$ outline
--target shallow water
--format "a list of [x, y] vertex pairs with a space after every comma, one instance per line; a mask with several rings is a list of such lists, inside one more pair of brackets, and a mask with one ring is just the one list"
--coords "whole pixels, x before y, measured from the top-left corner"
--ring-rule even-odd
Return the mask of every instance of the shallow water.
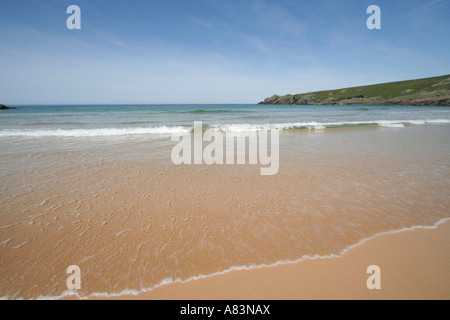
[[[450, 130], [449, 108], [368, 108], [369, 112], [356, 107], [327, 107], [323, 109], [292, 107], [262, 106], [173, 106], [170, 112], [139, 106], [110, 116], [104, 107], [94, 107], [86, 114], [72, 106], [50, 112], [65, 114], [61, 117], [48, 114], [48, 107], [23, 109], [16, 113], [0, 113], [0, 271], [0, 295], [12, 299], [62, 296], [66, 291], [67, 266], [79, 265], [82, 273], [80, 296], [104, 293], [136, 292], [178, 279], [184, 280], [244, 266], [248, 267], [340, 253], [348, 247], [376, 234], [419, 225], [429, 226], [450, 216], [450, 149], [448, 141]], [[170, 135], [158, 133], [99, 135], [6, 135], [5, 132], [27, 132], [116, 129], [141, 127], [151, 112], [164, 114], [155, 120], [155, 126], [179, 127], [191, 131], [194, 120], [202, 120], [206, 125], [225, 131], [237, 128], [251, 131], [287, 123], [309, 123], [368, 122], [362, 125], [286, 128], [280, 133], [280, 170], [276, 176], [260, 176], [261, 165], [173, 165], [170, 156], [175, 143], [170, 141]], [[269, 121], [254, 118], [250, 123], [248, 117], [270, 115]], [[389, 126], [380, 126], [376, 121], [391, 121]], [[77, 113], [72, 119], [67, 119], [68, 113]]]

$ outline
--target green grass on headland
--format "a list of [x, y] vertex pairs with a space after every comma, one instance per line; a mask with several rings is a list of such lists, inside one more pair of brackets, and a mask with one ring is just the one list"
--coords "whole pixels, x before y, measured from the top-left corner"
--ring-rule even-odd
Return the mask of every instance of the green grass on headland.
[[380, 84], [323, 91], [283, 96], [274, 96], [265, 100], [262, 104], [360, 104], [386, 104], [390, 103], [395, 104], [404, 104], [409, 101], [420, 103], [416, 100], [424, 100], [428, 101], [437, 99], [450, 98], [450, 75], [413, 80], [386, 83]]

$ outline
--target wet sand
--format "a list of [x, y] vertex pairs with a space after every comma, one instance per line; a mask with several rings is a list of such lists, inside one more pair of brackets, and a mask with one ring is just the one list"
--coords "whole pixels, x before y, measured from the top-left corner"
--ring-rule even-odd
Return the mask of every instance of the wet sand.
[[[266, 299], [270, 300], [287, 299], [450, 299], [450, 221], [446, 220], [435, 228], [420, 228], [377, 236], [347, 251], [342, 257], [310, 259], [295, 263], [248, 270], [237, 270], [228, 273], [182, 283], [175, 283], [164, 285], [153, 290], [136, 295], [121, 295], [110, 299], [147, 299], [152, 300], [207, 299]], [[367, 290], [366, 281], [370, 275], [366, 274], [367, 267], [374, 264], [381, 268], [381, 290]]]
[[[396, 248], [399, 253], [384, 253], [383, 249], [394, 250], [390, 244], [381, 246], [380, 260], [370, 257], [360, 266], [352, 260], [332, 273], [314, 264], [331, 263], [334, 259], [306, 261], [297, 265], [311, 268], [294, 272], [296, 264], [228, 273], [223, 272], [241, 266], [271, 265], [279, 261], [298, 261], [300, 257], [333, 255], [377, 234], [415, 226], [429, 226], [449, 217], [450, 202], [448, 132], [447, 127], [413, 128], [398, 130], [338, 130], [312, 134], [302, 133], [282, 136], [280, 172], [275, 176], [260, 176], [260, 166], [242, 165], [189, 165], [175, 166], [170, 160], [171, 145], [137, 140], [120, 143], [108, 140], [83, 141], [64, 150], [65, 140], [54, 140], [61, 144], [56, 146], [43, 139], [27, 157], [14, 151], [1, 157], [0, 216], [0, 296], [9, 299], [56, 299], [67, 295], [67, 266], [76, 265], [81, 269], [82, 287], [77, 293], [82, 297], [121, 295], [125, 293], [139, 293], [146, 290], [150, 299], [200, 299], [209, 298], [250, 299], [254, 298], [281, 299], [317, 298], [325, 292], [329, 298], [338, 296], [337, 292], [325, 286], [334, 286], [352, 297], [352, 283], [365, 287], [367, 265], [378, 264], [382, 268], [384, 285], [386, 269], [394, 268], [411, 288], [434, 288], [434, 284], [418, 285], [403, 274], [403, 268], [414, 268], [421, 277], [430, 273], [448, 290], [442, 279], [449, 271], [431, 269], [450, 264], [424, 258], [430, 266], [417, 265], [416, 260], [427, 256], [418, 251], [419, 245]], [[192, 279], [200, 276], [204, 279], [183, 284], [166, 284], [174, 279]], [[434, 253], [449, 240], [424, 244]], [[393, 259], [400, 268], [392, 267], [381, 259], [385, 256]], [[225, 279], [218, 283], [197, 289], [193, 287], [218, 279]], [[442, 291], [423, 291], [427, 298]], [[394, 292], [383, 285], [383, 292]], [[404, 266], [414, 259], [414, 266]], [[105, 145], [97, 151], [100, 141]]]

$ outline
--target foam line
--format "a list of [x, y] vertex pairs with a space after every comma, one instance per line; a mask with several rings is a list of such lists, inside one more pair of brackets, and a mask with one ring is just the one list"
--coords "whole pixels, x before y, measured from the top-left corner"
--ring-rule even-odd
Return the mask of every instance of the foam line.
[[[287, 264], [294, 264], [306, 260], [339, 258], [352, 249], [361, 245], [368, 241], [383, 235], [395, 234], [407, 231], [412, 231], [418, 229], [435, 229], [440, 225], [450, 220], [450, 217], [440, 220], [431, 226], [416, 226], [404, 228], [397, 230], [382, 232], [361, 240], [355, 244], [347, 247], [338, 254], [333, 254], [321, 256], [317, 255], [312, 256], [306, 255], [294, 260], [282, 260], [270, 264], [266, 264], [243, 266], [234, 266], [228, 269], [211, 274], [194, 276], [184, 280], [179, 278], [175, 279], [168, 278], [163, 280], [159, 283], [149, 288], [145, 288], [140, 290], [126, 289], [118, 293], [113, 293], [99, 292], [90, 294], [89, 296], [80, 296], [76, 291], [67, 290], [58, 296], [40, 296], [35, 300], [52, 300], [61, 299], [67, 297], [76, 297], [83, 300], [95, 297], [102, 297], [106, 298], [111, 297], [119, 297], [123, 295], [138, 295], [142, 293], [148, 292], [165, 285], [175, 283], [187, 283], [191, 281], [203, 279], [225, 274], [235, 271], [242, 270], [250, 270], [255, 269], [276, 267], [277, 266]], [[4, 297], [0, 297], [0, 300], [8, 299], [8, 296]]]

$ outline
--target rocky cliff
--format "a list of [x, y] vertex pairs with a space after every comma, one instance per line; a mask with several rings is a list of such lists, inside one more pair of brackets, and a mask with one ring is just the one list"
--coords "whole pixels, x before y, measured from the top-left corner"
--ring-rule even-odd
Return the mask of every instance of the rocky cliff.
[[301, 94], [280, 96], [276, 95], [266, 99], [258, 104], [277, 105], [364, 105], [387, 106], [397, 105], [410, 106], [450, 106], [450, 75], [414, 80], [396, 82], [334, 90], [323, 91]]

